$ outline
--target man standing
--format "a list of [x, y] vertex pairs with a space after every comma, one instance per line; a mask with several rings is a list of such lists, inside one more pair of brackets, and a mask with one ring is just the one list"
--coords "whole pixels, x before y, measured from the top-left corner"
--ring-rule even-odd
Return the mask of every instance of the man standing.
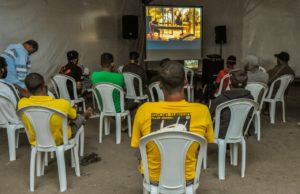
[[[177, 123], [185, 125], [186, 129], [191, 132], [204, 136], [209, 144], [214, 142], [214, 136], [212, 122], [208, 108], [204, 105], [196, 103], [190, 103], [185, 100], [184, 90], [185, 80], [185, 75], [183, 65], [174, 61], [168, 61], [164, 66], [160, 74], [160, 86], [162, 89], [166, 100], [162, 102], [147, 102], [140, 106], [136, 114], [133, 127], [131, 146], [135, 148], [139, 147], [140, 138], [150, 133], [158, 130], [169, 125], [175, 124]], [[154, 142], [150, 142], [147, 146], [148, 159], [150, 179], [152, 183], [156, 183], [159, 181], [160, 169], [160, 156], [159, 151]], [[192, 144], [187, 154], [186, 161], [186, 168], [185, 175], [187, 182], [191, 181], [195, 177], [196, 165], [197, 160], [196, 155], [198, 148], [197, 144]], [[140, 169], [141, 173], [143, 173], [142, 167]]]
[[295, 73], [293, 69], [288, 65], [288, 60], [289, 62], [290, 57], [288, 53], [283, 51], [278, 54], [273, 55], [277, 58], [277, 65], [273, 68], [268, 71], [269, 77], [269, 85], [276, 79], [281, 76], [284, 75], [290, 74], [295, 76]]
[[7, 76], [5, 80], [6, 81], [12, 84], [16, 87], [19, 92], [21, 96], [27, 96], [29, 95], [26, 89], [24, 81], [25, 77], [30, 73], [31, 69], [31, 65], [29, 60], [29, 56], [34, 53], [38, 50], [38, 44], [36, 41], [32, 40], [28, 40], [22, 44], [18, 43], [19, 44], [13, 44], [9, 45], [5, 51], [0, 56], [4, 57], [8, 66], [8, 72]]

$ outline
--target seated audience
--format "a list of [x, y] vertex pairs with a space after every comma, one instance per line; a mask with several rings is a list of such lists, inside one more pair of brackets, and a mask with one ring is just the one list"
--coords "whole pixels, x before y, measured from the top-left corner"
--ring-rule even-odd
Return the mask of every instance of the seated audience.
[[1, 117], [3, 117], [7, 121], [12, 124], [13, 123], [19, 123], [19, 119], [16, 113], [17, 103], [19, 98], [14, 89], [14, 86], [8, 83], [3, 80], [7, 75], [7, 65], [4, 58], [2, 57], [0, 57], [0, 95], [8, 99], [12, 102], [12, 104], [8, 103], [7, 102], [5, 99], [0, 98], [0, 109]]
[[[204, 136], [210, 144], [214, 142], [214, 136], [212, 122], [208, 108], [204, 105], [196, 103], [190, 103], [185, 101], [184, 90], [184, 86], [186, 82], [183, 65], [174, 61], [168, 61], [164, 66], [160, 74], [160, 83], [166, 100], [162, 102], [147, 102], [140, 106], [136, 114], [134, 121], [132, 135], [131, 146], [135, 148], [139, 147], [140, 138], [152, 132], [159, 130], [162, 124], [166, 126], [178, 123], [185, 125], [188, 131]], [[154, 142], [150, 142], [147, 147], [149, 170], [150, 179], [152, 183], [156, 183], [159, 181], [160, 169], [160, 156], [159, 151]], [[197, 160], [196, 155], [198, 148], [197, 144], [192, 144], [188, 151], [186, 159], [186, 169], [185, 174], [187, 182], [188, 182], [194, 179], [196, 169], [195, 169]], [[143, 169], [140, 165], [140, 172], [143, 174]]]
[[[67, 115], [70, 120], [68, 128], [68, 137], [70, 138], [75, 136], [78, 130], [85, 122], [89, 118], [92, 113], [92, 109], [88, 108], [84, 114], [84, 117], [78, 114], [77, 113], [76, 109], [71, 106], [70, 102], [64, 99], [55, 99], [52, 97], [48, 96], [47, 91], [47, 87], [45, 83], [44, 79], [41, 74], [35, 73], [30, 73], [25, 79], [25, 83], [27, 88], [30, 93], [30, 98], [23, 98], [19, 101], [18, 105], [18, 109], [28, 106], [34, 105], [38, 105], [45, 106], [51, 108], [56, 109], [63, 112]], [[53, 115], [50, 121], [50, 125], [53, 136], [55, 141], [57, 145], [63, 144], [62, 133], [62, 118], [56, 115]], [[30, 123], [24, 114], [22, 120], [24, 124], [29, 131], [29, 140], [30, 144], [35, 145], [36, 142], [34, 132], [30, 125]]]
[[[230, 76], [231, 88], [230, 90], [226, 90], [221, 93], [221, 95], [214, 99], [211, 104], [210, 111], [213, 118], [215, 114], [216, 107], [222, 103], [235, 99], [244, 98], [250, 99], [254, 99], [250, 92], [251, 91], [246, 90], [245, 87], [247, 84], [247, 80], [248, 80], [246, 72], [241, 70], [234, 70], [230, 72]], [[220, 123], [219, 139], [220, 138], [225, 138], [228, 128], [231, 116], [230, 111], [229, 109], [224, 109], [221, 114]], [[249, 128], [249, 133], [252, 134], [253, 132], [253, 127], [252, 125], [250, 130]]]
[[261, 82], [267, 84], [268, 84], [269, 75], [267, 73], [260, 70], [259, 69], [258, 57], [254, 55], [248, 55], [244, 60], [245, 70], [247, 73], [248, 78], [248, 82]]
[[[103, 53], [101, 56], [101, 65], [102, 71], [92, 73], [91, 78], [92, 84], [95, 85], [99, 83], [111, 83], [119, 86], [124, 89], [125, 88], [125, 84], [124, 77], [122, 74], [113, 72], [114, 68], [114, 64], [113, 63], [114, 59], [112, 54], [108, 53]], [[113, 100], [116, 108], [116, 112], [120, 112], [121, 110], [120, 103], [119, 98], [120, 100], [120, 95], [118, 92], [114, 92], [113, 95]], [[128, 110], [133, 110], [138, 105], [132, 101], [125, 101], [125, 109]]]
[[[227, 58], [227, 60], [226, 67], [218, 73], [215, 83], [216, 83], [216, 88], [217, 88], [216, 92], [218, 92], [218, 89], [220, 84], [223, 77], [228, 74], [234, 69], [235, 69], [236, 63], [236, 57], [232, 55]], [[223, 89], [226, 89], [229, 83], [227, 78], [225, 81], [224, 79], [223, 85]]]
[[[151, 84], [151, 83], [159, 81], [160, 77], [159, 79], [160, 75], [159, 77], [159, 71], [152, 71], [151, 74], [152, 72], [151, 80], [150, 78], [149, 85]], [[164, 64], [169, 61], [171, 61], [171, 59], [167, 58], [165, 58], [161, 60], [159, 64], [160, 71], [162, 69]]]
[[5, 79], [6, 82], [13, 84], [18, 91], [21, 97], [22, 96], [26, 97], [30, 96], [25, 86], [24, 80], [26, 76], [30, 73], [31, 69], [31, 65], [29, 60], [29, 56], [34, 53], [38, 50], [38, 44], [36, 41], [32, 40], [28, 40], [22, 44], [18, 43], [19, 44], [10, 44], [6, 49], [0, 56], [4, 57], [8, 66], [8, 73], [6, 78]]
[[[137, 64], [139, 63], [139, 54], [136, 52], [130, 52], [129, 57], [130, 60], [128, 64], [127, 64], [123, 67], [122, 72], [128, 72], [133, 73], [141, 77], [143, 86], [143, 89], [146, 90], [147, 88], [147, 80], [146, 73], [144, 69], [141, 65]], [[139, 88], [137, 80], [135, 80], [134, 83], [135, 90], [137, 94], [138, 96], [139, 94]]]
[[295, 73], [293, 69], [289, 66], [288, 62], [290, 58], [289, 54], [286, 52], [282, 52], [278, 54], [273, 55], [277, 58], [277, 65], [273, 68], [268, 71], [269, 77], [269, 85], [276, 79], [281, 76], [284, 75], [290, 74], [295, 76]]

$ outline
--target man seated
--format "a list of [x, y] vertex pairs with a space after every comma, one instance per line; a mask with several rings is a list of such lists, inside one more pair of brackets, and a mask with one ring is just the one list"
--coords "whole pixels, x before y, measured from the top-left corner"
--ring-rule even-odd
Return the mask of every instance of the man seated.
[[[77, 51], [73, 50], [67, 52], [67, 57], [68, 63], [64, 66], [61, 68], [60, 73], [72, 77], [76, 82], [77, 93], [81, 94], [82, 85], [81, 80], [82, 82], [82, 69], [78, 66], [79, 58], [79, 54]], [[67, 86], [70, 96], [71, 99], [74, 99], [73, 92], [73, 85], [71, 82], [67, 82]]]
[[[30, 93], [30, 98], [23, 98], [19, 101], [18, 105], [18, 109], [28, 106], [35, 105], [39, 105], [44, 106], [58, 110], [64, 112], [70, 120], [68, 128], [68, 138], [74, 137], [79, 129], [85, 122], [90, 116], [92, 112], [92, 108], [88, 108], [84, 114], [84, 116], [78, 115], [76, 109], [71, 106], [70, 102], [64, 99], [56, 99], [47, 95], [47, 87], [45, 83], [44, 79], [41, 74], [35, 73], [30, 73], [25, 79], [25, 84], [27, 88]], [[53, 115], [50, 122], [50, 125], [53, 137], [57, 145], [63, 144], [62, 133], [62, 118], [57, 115]], [[29, 131], [29, 140], [30, 144], [34, 145], [36, 144], [35, 135], [33, 130], [28, 120], [24, 114], [22, 120], [25, 126]]]
[[[230, 76], [231, 88], [232, 89], [223, 91], [220, 96], [219, 96], [213, 100], [210, 107], [210, 111], [213, 118], [215, 114], [216, 107], [222, 103], [235, 99], [243, 98], [252, 99], [253, 99], [253, 97], [250, 92], [244, 88], [246, 87], [248, 78], [246, 72], [241, 70], [234, 70], [230, 72]], [[228, 128], [231, 116], [230, 111], [229, 109], [224, 109], [221, 113], [220, 123], [219, 138], [225, 138]], [[251, 126], [248, 133], [252, 134], [253, 132], [253, 127]]]
[[271, 85], [272, 82], [279, 77], [283, 75], [285, 75], [289, 74], [295, 76], [295, 73], [293, 69], [289, 66], [288, 62], [290, 58], [289, 54], [286, 52], [282, 52], [278, 54], [273, 55], [277, 58], [277, 65], [273, 68], [268, 71], [269, 76], [269, 80], [268, 84]]
[[[232, 55], [227, 58], [226, 67], [218, 73], [215, 83], [216, 83], [217, 90], [215, 91], [218, 92], [219, 86], [223, 77], [228, 74], [234, 69], [235, 69], [236, 63], [236, 57]], [[224, 79], [223, 85], [223, 89], [226, 89], [229, 83], [227, 78], [225, 81]]]
[[257, 56], [253, 55], [248, 55], [244, 60], [245, 70], [247, 73], [248, 78], [248, 82], [261, 82], [267, 84], [268, 84], [269, 75], [265, 72], [264, 72], [259, 69], [258, 58]]
[[[142, 81], [144, 91], [148, 91], [147, 88], [147, 80], [146, 73], [144, 69], [141, 65], [137, 64], [139, 63], [139, 54], [136, 52], [130, 52], [129, 57], [130, 60], [128, 64], [126, 64], [122, 70], [122, 72], [128, 72], [133, 73], [139, 76], [141, 76], [140, 77]], [[134, 84], [135, 90], [138, 96], [139, 94], [140, 96], [139, 92], [139, 88], [138, 81], [136, 80], [134, 80]]]
[[[159, 130], [163, 124], [165, 126], [178, 123], [185, 125], [188, 131], [204, 136], [209, 144], [214, 142], [214, 136], [212, 122], [208, 108], [204, 105], [196, 103], [190, 103], [185, 101], [184, 88], [185, 83], [186, 83], [183, 65], [174, 61], [168, 61], [164, 66], [160, 74], [160, 85], [163, 91], [166, 100], [162, 102], [147, 102], [140, 106], [135, 116], [132, 134], [131, 146], [135, 148], [139, 147], [140, 138], [152, 132]], [[156, 183], [159, 181], [160, 169], [160, 156], [159, 151], [154, 142], [150, 142], [147, 146], [150, 179], [152, 183]], [[188, 151], [186, 159], [186, 172], [185, 174], [187, 182], [192, 181], [195, 176], [195, 169], [197, 160], [196, 155], [198, 148], [197, 144], [192, 144]], [[139, 167], [142, 174], [143, 174], [143, 168]]]
[[19, 123], [19, 119], [16, 113], [17, 103], [19, 98], [14, 88], [14, 86], [8, 83], [3, 80], [7, 75], [7, 65], [4, 58], [2, 57], [0, 57], [0, 95], [6, 98], [12, 102], [13, 103], [7, 103], [7, 100], [0, 98], [0, 111], [1, 115], [5, 118], [8, 123]]

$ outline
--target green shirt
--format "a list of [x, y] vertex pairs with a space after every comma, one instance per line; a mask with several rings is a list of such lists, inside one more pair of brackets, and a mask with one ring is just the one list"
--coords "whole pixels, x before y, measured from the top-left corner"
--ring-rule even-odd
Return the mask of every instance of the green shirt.
[[[99, 83], [105, 83], [103, 82], [110, 83], [111, 83], [119, 86], [123, 88], [124, 88], [125, 84], [123, 75], [119, 73], [110, 72], [106, 71], [103, 71], [99, 72], [93, 72], [91, 78], [93, 86]], [[115, 105], [116, 111], [117, 112], [121, 112], [120, 101], [119, 102], [120, 97], [120, 93], [118, 91], [114, 91], [113, 94], [113, 100]], [[102, 103], [101, 98], [97, 98], [101, 100], [100, 104], [102, 107]]]

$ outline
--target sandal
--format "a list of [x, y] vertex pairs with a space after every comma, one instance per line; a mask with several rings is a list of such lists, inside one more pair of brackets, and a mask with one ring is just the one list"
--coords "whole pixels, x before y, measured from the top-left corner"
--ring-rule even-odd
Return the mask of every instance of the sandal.
[[95, 153], [91, 153], [91, 154], [85, 156], [81, 159], [80, 164], [83, 166], [85, 166], [95, 162], [101, 161], [101, 157], [97, 157], [99, 156]]

